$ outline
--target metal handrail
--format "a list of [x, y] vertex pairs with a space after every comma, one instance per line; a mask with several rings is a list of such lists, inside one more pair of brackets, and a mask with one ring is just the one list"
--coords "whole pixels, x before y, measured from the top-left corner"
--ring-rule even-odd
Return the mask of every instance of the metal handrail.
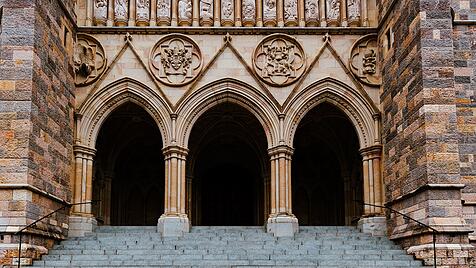
[[72, 207], [73, 206], [77, 205], [90, 204], [98, 202], [100, 202], [100, 200], [90, 200], [92, 201], [75, 203], [70, 204], [66, 204], [55, 210], [49, 213], [29, 224], [13, 234], [14, 235], [19, 235], [19, 243], [18, 262], [17, 267], [20, 268], [21, 266], [21, 259], [22, 239], [22, 235], [25, 230], [35, 225], [39, 222], [46, 218], [47, 218], [63, 209]]
[[436, 234], [440, 232], [436, 229], [432, 227], [405, 214], [390, 207], [386, 206], [377, 205], [365, 203], [365, 202], [357, 200], [354, 200], [354, 202], [360, 203], [364, 205], [386, 209], [401, 216], [405, 219], [410, 220], [414, 222], [423, 227], [427, 228], [432, 231], [433, 255], [433, 259], [434, 263], [433, 267], [437, 268], [436, 257], [437, 256], [436, 251]]

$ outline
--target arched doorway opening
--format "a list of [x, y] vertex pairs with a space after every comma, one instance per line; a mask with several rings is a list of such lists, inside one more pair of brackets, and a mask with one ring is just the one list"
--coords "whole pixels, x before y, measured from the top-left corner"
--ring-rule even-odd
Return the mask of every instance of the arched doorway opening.
[[292, 163], [293, 212], [299, 220], [300, 225], [325, 225], [334, 226], [355, 224], [362, 212], [361, 204], [353, 201], [362, 199], [362, 188], [363, 184], [362, 177], [362, 160], [359, 150], [359, 141], [354, 126], [345, 113], [336, 107], [328, 103], [324, 103], [315, 107], [306, 114], [297, 128], [294, 140], [294, 146], [295, 150]]
[[157, 225], [157, 220], [163, 212], [164, 192], [164, 158], [162, 152], [162, 140], [160, 131], [155, 121], [143, 108], [131, 102], [127, 102], [112, 112], [101, 127], [96, 144], [97, 151], [94, 164], [93, 179], [93, 199], [102, 201], [93, 206], [93, 212], [97, 219], [99, 224], [110, 225], [138, 226], [143, 225]]
[[187, 192], [193, 195], [187, 197], [188, 203], [188, 213], [194, 225], [219, 226], [241, 226], [262, 225], [268, 213], [269, 204], [266, 183], [269, 183], [269, 158], [267, 154], [267, 140], [261, 124], [249, 111], [234, 103], [223, 103], [212, 108], [201, 115], [194, 125], [189, 140], [189, 157], [187, 163], [187, 179], [191, 184], [191, 188]]

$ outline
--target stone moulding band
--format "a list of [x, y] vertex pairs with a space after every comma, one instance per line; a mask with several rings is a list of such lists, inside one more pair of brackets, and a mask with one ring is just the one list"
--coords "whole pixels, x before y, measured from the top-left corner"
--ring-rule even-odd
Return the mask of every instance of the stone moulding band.
[[433, 189], [441, 190], [450, 189], [456, 189], [454, 190], [462, 189], [467, 185], [463, 184], [425, 184], [427, 185], [423, 185], [416, 189], [408, 193], [399, 196], [392, 200], [385, 203], [385, 206], [390, 206], [401, 201], [405, 200], [405, 199], [413, 196], [422, 192], [426, 190]]
[[61, 198], [49, 193], [34, 186], [27, 184], [0, 184], [0, 190], [3, 189], [24, 189], [41, 195], [57, 202], [65, 205], [69, 205], [71, 203]]

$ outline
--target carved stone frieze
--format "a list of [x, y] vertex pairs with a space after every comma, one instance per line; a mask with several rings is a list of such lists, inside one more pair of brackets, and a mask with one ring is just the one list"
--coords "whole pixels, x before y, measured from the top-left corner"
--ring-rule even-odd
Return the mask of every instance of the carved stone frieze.
[[167, 25], [170, 23], [171, 17], [171, 0], [157, 0], [157, 24], [160, 25]]
[[200, 0], [200, 17], [201, 25], [207, 26], [211, 26], [213, 23], [213, 18], [214, 4], [213, 0]]
[[298, 5], [297, 0], [284, 0], [284, 16], [285, 24], [289, 26], [293, 26], [297, 25], [298, 20], [298, 16], [297, 5]]
[[274, 26], [276, 23], [276, 0], [263, 0], [263, 17], [264, 25], [267, 26]]
[[301, 77], [305, 70], [306, 66], [306, 59], [304, 51], [298, 41], [290, 36], [282, 34], [274, 34], [268, 36], [262, 40], [255, 50], [253, 56], [253, 67], [258, 76], [265, 82], [274, 86], [285, 86], [291, 84]]
[[152, 50], [150, 58], [150, 69], [156, 78], [163, 83], [172, 86], [182, 86], [194, 80], [200, 72], [202, 67], [202, 56], [198, 46], [194, 41], [185, 35], [177, 34], [172, 34], [166, 36], [159, 40]]
[[79, 33], [77, 36], [77, 41], [75, 47], [73, 58], [73, 62], [75, 74], [75, 84], [78, 86], [86, 86], [96, 81], [105, 70], [107, 65], [107, 60], [105, 55], [105, 51], [100, 42], [91, 36]]
[[348, 22], [350, 26], [360, 26], [361, 10], [361, 0], [347, 0], [347, 8], [348, 18]]
[[94, 7], [94, 21], [96, 25], [106, 25], [107, 21], [107, 15], [108, 5], [107, 0], [95, 0]]
[[319, 5], [318, 0], [305, 0], [305, 20], [307, 25], [312, 26], [317, 26], [319, 22]]
[[[234, 1], [232, 0], [221, 0], [221, 24], [224, 26], [232, 26], [234, 22]], [[217, 1], [219, 0], [215, 0]]]
[[379, 67], [378, 62], [379, 61], [377, 51], [378, 51], [377, 36], [376, 34], [371, 34], [363, 37], [354, 43], [349, 60], [349, 66], [352, 72], [356, 78], [365, 84], [372, 86], [379, 86], [381, 83], [381, 79]]
[[340, 0], [326, 0], [326, 12], [327, 24], [330, 26], [338, 26], [340, 21]]
[[143, 25], [147, 25], [149, 21], [150, 17], [150, 0], [136, 0], [136, 23], [141, 26]]
[[192, 0], [179, 0], [178, 3], [178, 16], [179, 24], [182, 25], [190, 25], [192, 21]]
[[128, 17], [128, 1], [126, 0], [115, 0], [114, 3], [114, 16], [116, 25], [121, 26], [127, 25]]
[[256, 16], [256, 5], [255, 0], [243, 0], [242, 3], [242, 22], [244, 26], [253, 26], [255, 22]]

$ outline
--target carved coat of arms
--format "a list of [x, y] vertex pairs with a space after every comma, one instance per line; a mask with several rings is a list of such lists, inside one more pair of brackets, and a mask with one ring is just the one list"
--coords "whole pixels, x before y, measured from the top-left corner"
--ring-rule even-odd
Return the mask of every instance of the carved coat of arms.
[[352, 48], [349, 62], [349, 66], [352, 72], [356, 78], [365, 84], [372, 86], [379, 86], [381, 83], [381, 78], [378, 63], [378, 56], [376, 51], [378, 51], [377, 38], [377, 34], [371, 34], [363, 37], [354, 43]]

